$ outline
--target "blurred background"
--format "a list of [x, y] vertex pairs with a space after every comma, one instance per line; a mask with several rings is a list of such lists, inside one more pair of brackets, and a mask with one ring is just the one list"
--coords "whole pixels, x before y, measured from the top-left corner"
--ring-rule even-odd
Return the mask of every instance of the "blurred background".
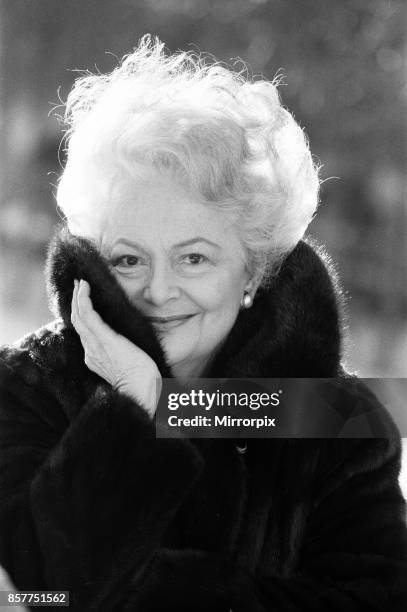
[[158, 34], [171, 51], [180, 49], [210, 52], [220, 60], [243, 59], [253, 73], [272, 78], [278, 71], [286, 76], [280, 90], [282, 100], [308, 134], [313, 153], [322, 165], [323, 182], [319, 213], [308, 231], [326, 247], [337, 267], [347, 299], [348, 335], [345, 354], [346, 366], [364, 377], [407, 378], [407, 249], [406, 158], [407, 44], [406, 40], [407, 6], [403, 0], [344, 0], [335, 3], [322, 0], [41, 0], [0, 0], [0, 344], [11, 342], [50, 320], [43, 276], [46, 245], [59, 218], [53, 193], [63, 162], [63, 151], [58, 153], [62, 130], [57, 117], [64, 109], [51, 110], [65, 100], [74, 79], [78, 76], [74, 69], [111, 70], [123, 54], [131, 50], [144, 33]]

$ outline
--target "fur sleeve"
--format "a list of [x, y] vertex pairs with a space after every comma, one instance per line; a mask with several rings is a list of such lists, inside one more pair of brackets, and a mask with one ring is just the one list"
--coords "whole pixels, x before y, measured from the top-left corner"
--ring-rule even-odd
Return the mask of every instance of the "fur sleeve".
[[[18, 588], [69, 590], [76, 609], [110, 609], [112, 592], [119, 593], [123, 585], [143, 571], [159, 548], [160, 541], [174, 514], [202, 469], [203, 459], [187, 439], [156, 439], [153, 425], [144, 410], [128, 397], [114, 391], [97, 390], [61, 437], [58, 431], [58, 417], [52, 418], [52, 409], [57, 415], [59, 406], [49, 404], [50, 398], [22, 384], [18, 388], [14, 383], [12, 394], [7, 384], [0, 392], [0, 562], [10, 574]], [[47, 421], [39, 416], [49, 416]]]

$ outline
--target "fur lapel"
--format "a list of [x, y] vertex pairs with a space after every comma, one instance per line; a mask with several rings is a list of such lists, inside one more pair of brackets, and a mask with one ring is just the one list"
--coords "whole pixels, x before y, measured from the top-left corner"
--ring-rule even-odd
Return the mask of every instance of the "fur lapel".
[[[220, 351], [209, 373], [209, 377], [337, 377], [340, 366], [342, 299], [335, 272], [328, 258], [319, 247], [301, 241], [284, 262], [270, 289], [257, 294], [252, 308], [241, 311], [226, 342]], [[150, 323], [130, 302], [112, 274], [102, 256], [90, 241], [72, 235], [64, 225], [57, 232], [49, 247], [47, 263], [47, 284], [51, 308], [54, 314], [63, 318], [67, 328], [73, 329], [70, 321], [73, 278], [83, 278], [91, 284], [93, 306], [111, 327], [135, 343], [155, 360], [163, 377], [172, 376], [162, 348]]]

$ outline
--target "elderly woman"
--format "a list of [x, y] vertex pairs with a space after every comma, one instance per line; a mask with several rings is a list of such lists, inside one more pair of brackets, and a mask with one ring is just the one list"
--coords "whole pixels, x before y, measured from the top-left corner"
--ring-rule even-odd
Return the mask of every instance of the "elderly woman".
[[192, 377], [302, 377], [343, 378], [337, 406], [346, 410], [348, 394], [358, 394], [362, 403], [375, 401], [361, 384], [345, 375], [341, 367], [340, 294], [327, 258], [301, 239], [317, 207], [319, 180], [303, 132], [281, 104], [274, 84], [263, 80], [251, 81], [218, 63], [207, 63], [189, 53], [166, 55], [160, 42], [144, 36], [139, 45], [111, 74], [86, 75], [77, 81], [67, 101], [68, 155], [56, 198], [67, 220], [50, 246], [47, 272], [50, 297], [57, 320], [1, 352], [1, 383], [0, 560], [18, 589], [69, 591], [71, 606], [77, 610], [123, 611], [332, 611], [405, 611], [407, 603], [407, 542], [404, 501], [398, 483], [401, 453], [399, 435], [361, 439], [257, 439], [244, 443], [228, 439], [156, 438], [157, 380], [173, 376], [182, 384]]

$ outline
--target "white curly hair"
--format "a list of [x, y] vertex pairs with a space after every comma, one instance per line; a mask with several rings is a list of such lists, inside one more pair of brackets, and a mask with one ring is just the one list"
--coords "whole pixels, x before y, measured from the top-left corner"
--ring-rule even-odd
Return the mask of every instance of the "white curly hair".
[[202, 55], [191, 52], [166, 53], [164, 44], [156, 37], [145, 35], [131, 54], [127, 55], [110, 74], [84, 73], [75, 83], [67, 99], [65, 117], [66, 125], [67, 162], [57, 188], [57, 202], [73, 234], [83, 234], [96, 217], [109, 214], [108, 204], [101, 205], [107, 210], [91, 210], [81, 197], [81, 185], [85, 174], [97, 169], [117, 177], [123, 172], [136, 176], [140, 166], [148, 166], [177, 178], [198, 198], [228, 215], [234, 223], [245, 250], [249, 269], [261, 278], [261, 285], [266, 286], [281, 262], [302, 237], [317, 208], [319, 188], [318, 167], [313, 161], [305, 134], [288, 110], [283, 108], [277, 91], [278, 79], [271, 81], [247, 77], [247, 70], [240, 71]]

